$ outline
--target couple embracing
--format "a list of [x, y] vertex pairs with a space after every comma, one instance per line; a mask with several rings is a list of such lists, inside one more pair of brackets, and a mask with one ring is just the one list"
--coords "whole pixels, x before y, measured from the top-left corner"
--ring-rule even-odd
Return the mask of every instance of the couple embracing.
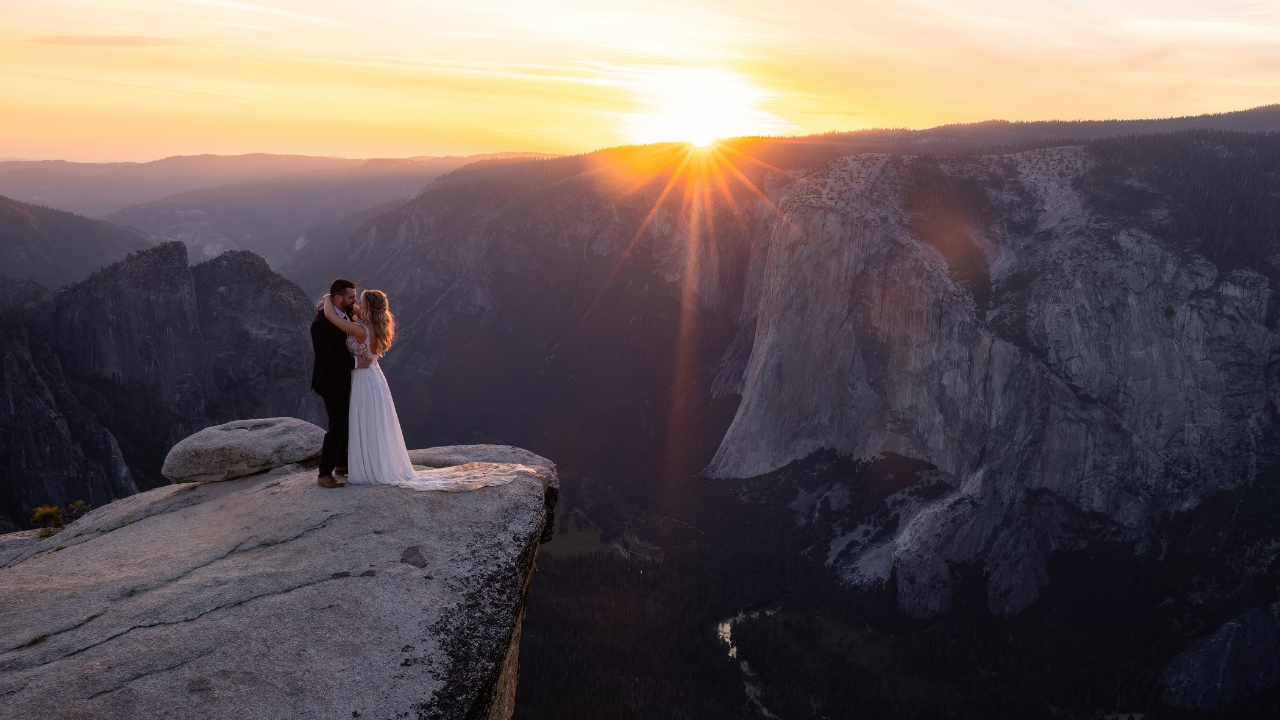
[[315, 358], [311, 388], [323, 398], [328, 418], [328, 431], [323, 439], [318, 482], [322, 488], [337, 488], [349, 483], [364, 485], [397, 485], [416, 490], [462, 491], [506, 482], [496, 477], [492, 482], [461, 476], [454, 470], [415, 467], [411, 463], [389, 387], [378, 362], [394, 342], [395, 324], [386, 295], [378, 290], [366, 290], [358, 295], [355, 283], [341, 278], [331, 283], [330, 292], [316, 306], [317, 314], [310, 327]]

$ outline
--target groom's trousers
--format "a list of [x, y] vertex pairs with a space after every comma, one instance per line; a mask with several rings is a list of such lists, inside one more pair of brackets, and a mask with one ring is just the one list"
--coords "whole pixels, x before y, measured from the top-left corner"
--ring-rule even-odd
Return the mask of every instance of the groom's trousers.
[[323, 440], [319, 470], [319, 476], [331, 475], [336, 467], [347, 466], [347, 452], [348, 446], [350, 393], [322, 395], [328, 418], [328, 429]]

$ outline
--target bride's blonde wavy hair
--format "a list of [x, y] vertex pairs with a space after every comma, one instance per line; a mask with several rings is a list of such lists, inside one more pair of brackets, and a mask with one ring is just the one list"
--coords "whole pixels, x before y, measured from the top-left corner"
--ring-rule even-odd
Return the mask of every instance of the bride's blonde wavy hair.
[[362, 292], [361, 297], [361, 304], [364, 310], [366, 320], [373, 329], [373, 333], [370, 343], [370, 348], [373, 354], [381, 356], [389, 350], [393, 342], [395, 331], [395, 323], [393, 315], [390, 311], [386, 294], [379, 290], [370, 289]]

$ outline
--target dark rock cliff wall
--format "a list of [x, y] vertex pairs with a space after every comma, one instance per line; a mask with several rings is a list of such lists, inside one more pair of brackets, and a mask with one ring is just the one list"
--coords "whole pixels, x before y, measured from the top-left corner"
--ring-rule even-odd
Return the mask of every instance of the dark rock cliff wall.
[[247, 251], [228, 252], [191, 268], [197, 304], [205, 413], [212, 424], [245, 418], [285, 415], [316, 422], [323, 416], [317, 397], [309, 390], [312, 359], [308, 327], [314, 313], [314, 305], [296, 285], [273, 272], [264, 259]]
[[271, 272], [261, 259], [248, 253], [231, 253], [190, 269], [185, 247], [175, 241], [135, 254], [51, 295], [16, 285], [9, 295], [31, 300], [11, 308], [0, 329], [5, 337], [4, 389], [9, 401], [0, 412], [0, 462], [7, 469], [0, 483], [0, 513], [21, 524], [35, 506], [84, 500], [95, 506], [165, 482], [159, 472], [166, 452], [175, 442], [202, 428], [241, 417], [292, 415], [310, 420], [319, 418], [319, 403], [309, 389], [311, 354], [307, 329], [313, 307], [298, 287]]
[[[1169, 515], [1193, 507], [1209, 494], [1249, 482], [1277, 460], [1276, 371], [1280, 342], [1274, 317], [1277, 268], [1268, 264], [1220, 269], [1157, 220], [1184, 211], [1174, 193], [1157, 193], [1153, 207], [1107, 213], [1087, 193], [1098, 186], [1096, 155], [1077, 146], [961, 160], [861, 155], [834, 161], [792, 186], [769, 244], [754, 344], [743, 379], [743, 401], [709, 471], [724, 478], [760, 475], [826, 447], [860, 458], [892, 452], [936, 465], [951, 491], [926, 501], [904, 501], [871, 529], [852, 517], [829, 549], [831, 561], [851, 577], [896, 575], [900, 606], [913, 614], [931, 615], [949, 608], [952, 564], [982, 563], [988, 576], [991, 609], [1017, 613], [1037, 598], [1049, 554], [1101, 539], [1141, 540]], [[1255, 150], [1237, 147], [1242, 162]], [[1264, 228], [1254, 243], [1271, 243]]]
[[59, 358], [44, 344], [32, 339], [22, 325], [9, 319], [0, 322], [0, 446], [4, 447], [0, 455], [0, 514], [19, 521], [28, 517], [32, 508], [41, 505], [65, 505], [78, 499], [97, 506], [139, 491], [115, 438], [78, 399], [62, 372]]
[[59, 291], [30, 310], [32, 330], [63, 359], [63, 367], [83, 400], [119, 439], [128, 462], [142, 472], [141, 481], [148, 486], [154, 485], [151, 466], [174, 443], [206, 425], [200, 336], [194, 280], [187, 266], [186, 248], [179, 243], [167, 243], [101, 270], [86, 280]]

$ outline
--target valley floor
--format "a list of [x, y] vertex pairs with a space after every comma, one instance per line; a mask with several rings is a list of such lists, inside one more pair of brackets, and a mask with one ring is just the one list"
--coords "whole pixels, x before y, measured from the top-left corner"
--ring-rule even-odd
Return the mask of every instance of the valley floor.
[[[532, 585], [523, 638], [516, 719], [765, 718], [760, 708], [778, 718], [1102, 718], [1141, 714], [1146, 718], [1210, 718], [1224, 715], [1174, 710], [1161, 702], [1161, 672], [1170, 658], [1244, 608], [1270, 605], [1280, 582], [1280, 561], [1245, 570], [1242, 560], [1256, 556], [1257, 539], [1280, 535], [1280, 478], [1273, 477], [1245, 490], [1221, 496], [1164, 527], [1165, 555], [1136, 556], [1132, 544], [1053, 556], [1050, 587], [1030, 610], [1007, 619], [989, 613], [981, 568], [958, 568], [956, 602], [951, 614], [933, 621], [910, 620], [895, 610], [893, 583], [874, 591], [853, 590], [834, 583], [828, 569], [804, 556], [804, 538], [785, 515], [737, 501], [732, 484], [707, 482], [690, 522], [704, 533], [662, 546], [659, 555], [623, 554], [609, 541], [612, 534], [623, 546], [642, 520], [612, 524], [604, 518], [610, 507], [581, 482], [568, 484], [555, 540], [544, 547]], [[1232, 718], [1280, 717], [1280, 686], [1230, 707]], [[716, 625], [746, 609], [769, 609], [733, 623], [732, 638], [739, 657], [731, 658]], [[591, 504], [604, 534], [568, 508]], [[744, 678], [759, 687], [758, 705], [749, 698]], [[744, 677], [739, 661], [747, 661], [753, 676]]]

